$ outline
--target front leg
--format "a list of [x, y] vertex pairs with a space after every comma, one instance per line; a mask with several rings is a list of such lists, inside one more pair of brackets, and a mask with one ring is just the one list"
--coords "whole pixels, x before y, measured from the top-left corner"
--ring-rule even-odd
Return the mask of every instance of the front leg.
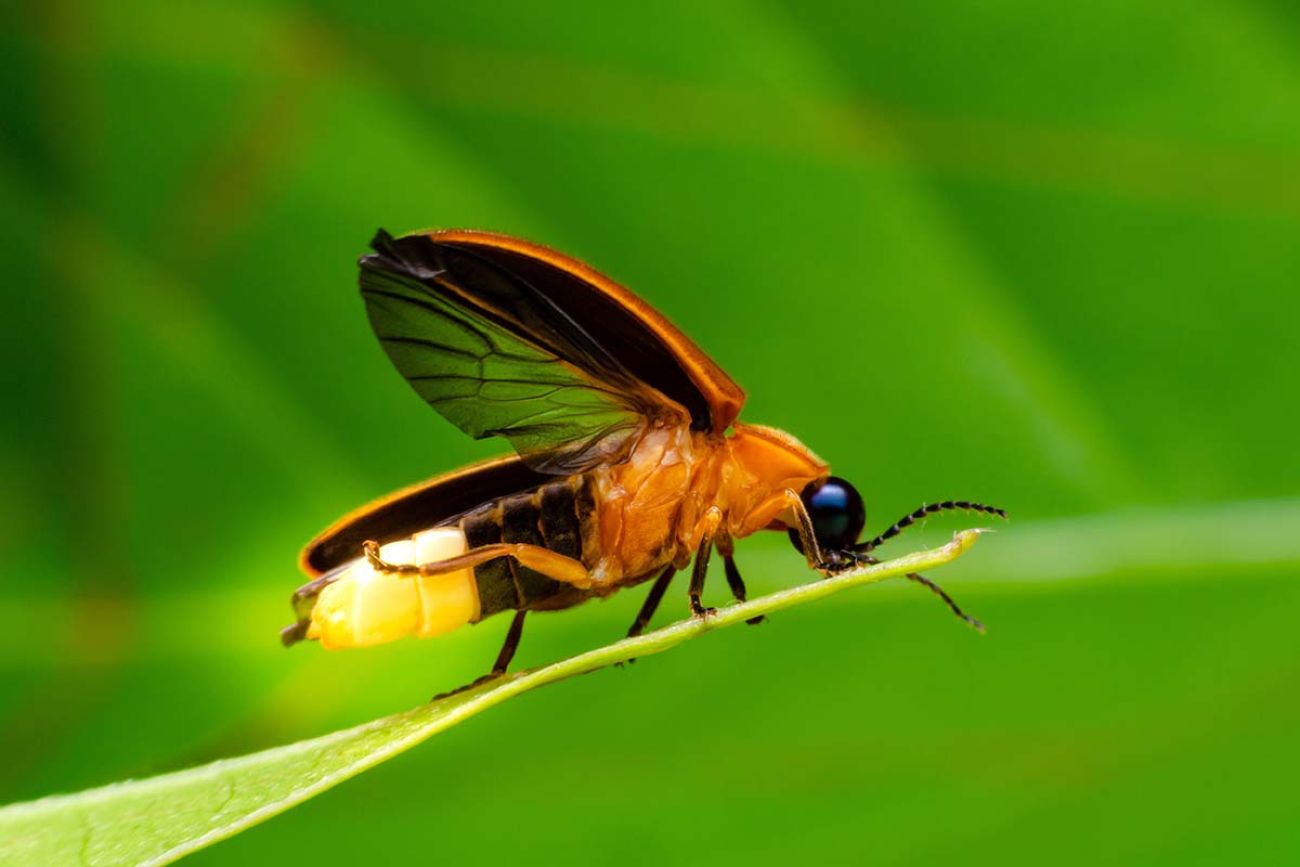
[[665, 593], [675, 574], [676, 570], [670, 565], [663, 570], [654, 583], [631, 627], [627, 631], [627, 638], [639, 636], [652, 619]]
[[[830, 574], [844, 567], [838, 556], [830, 556], [835, 552], [823, 552], [817, 540], [811, 518], [798, 492], [788, 488], [771, 496], [752, 510], [754, 514], [774, 519], [786, 512], [792, 513], [795, 519], [794, 531], [798, 538], [799, 547], [803, 554], [809, 567], [825, 574]], [[767, 524], [769, 518], [765, 517], [756, 529], [760, 529]]]
[[[734, 542], [727, 534], [719, 534], [716, 543], [719, 554], [723, 557], [725, 575], [732, 594], [736, 601], [742, 603], [747, 601], [747, 589], [734, 558]], [[765, 615], [759, 615], [746, 621], [747, 625], [756, 625], [766, 621]]]
[[[734, 598], [741, 603], [747, 601], [747, 590], [733, 556], [724, 552], [723, 557], [725, 574]], [[755, 625], [765, 622], [766, 615], [759, 615], [746, 620], [746, 625]]]

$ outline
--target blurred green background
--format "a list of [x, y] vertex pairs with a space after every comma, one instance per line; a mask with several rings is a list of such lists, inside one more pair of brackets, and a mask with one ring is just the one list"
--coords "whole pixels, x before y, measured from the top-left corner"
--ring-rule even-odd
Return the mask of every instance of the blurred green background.
[[[651, 659], [524, 696], [193, 860], [199, 864], [565, 861], [581, 863], [1280, 863], [1299, 858], [1300, 466], [1295, 449], [1300, 348], [1300, 17], [1288, 2], [913, 3], [673, 2], [652, 5], [64, 2], [10, 6], [0, 33], [0, 249], [5, 265], [0, 628], [0, 800], [26, 799], [265, 748], [403, 709], [487, 669], [508, 623], [498, 619], [446, 638], [344, 654], [279, 647], [300, 544], [340, 513], [391, 489], [502, 449], [465, 439], [412, 395], [375, 345], [355, 289], [355, 259], [376, 227], [469, 226], [511, 232], [572, 252], [633, 287], [703, 345], [751, 394], [744, 418], [790, 429], [863, 489], [876, 530], [921, 502], [960, 496], [1005, 505], [1015, 519], [938, 579], [991, 628], [982, 639], [916, 587], [888, 585], [782, 614], [761, 628], [728, 630]], [[621, 635], [644, 595], [640, 592], [530, 622], [518, 661], [535, 666]], [[741, 545], [739, 562], [758, 593], [811, 578], [783, 538]], [[950, 517], [890, 549], [899, 554], [974, 521]], [[685, 611], [679, 584], [659, 622]]]

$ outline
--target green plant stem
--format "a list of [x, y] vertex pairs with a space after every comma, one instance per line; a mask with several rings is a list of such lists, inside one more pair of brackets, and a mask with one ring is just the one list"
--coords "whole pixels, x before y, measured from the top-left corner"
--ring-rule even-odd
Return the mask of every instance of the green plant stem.
[[643, 636], [622, 640], [535, 670], [521, 672], [413, 709], [321, 737], [148, 779], [123, 782], [70, 795], [56, 796], [0, 808], [0, 864], [164, 864], [231, 836], [296, 805], [466, 719], [524, 692], [627, 660], [659, 653], [707, 632], [856, 587], [943, 565], [957, 558], [977, 540], [979, 529], [957, 533], [948, 544], [723, 608], [707, 618], [682, 621]]

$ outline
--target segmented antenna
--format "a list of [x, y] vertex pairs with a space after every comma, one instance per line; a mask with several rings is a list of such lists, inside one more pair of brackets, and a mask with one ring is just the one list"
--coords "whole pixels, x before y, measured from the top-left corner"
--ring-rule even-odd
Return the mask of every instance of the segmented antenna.
[[956, 603], [939, 585], [927, 578], [917, 573], [907, 573], [907, 578], [926, 587], [943, 600], [954, 614], [979, 632], [986, 633], [986, 628], [982, 622], [966, 614]]
[[937, 512], [953, 510], [969, 511], [990, 514], [1006, 519], [1008, 515], [1003, 509], [983, 504], [966, 501], [954, 501], [950, 500], [922, 506], [899, 520], [881, 534], [867, 542], [856, 545], [854, 550], [860, 552], [869, 552], [888, 540], [898, 535], [914, 523]]
[[[934, 582], [918, 573], [907, 573], [905, 577], [930, 589], [933, 593], [940, 597], [954, 614], [982, 634], [986, 632], [986, 628], [982, 622], [966, 614], [942, 588]], [[880, 560], [868, 554], [858, 552], [857, 556], [858, 562], [873, 564], [881, 563]]]

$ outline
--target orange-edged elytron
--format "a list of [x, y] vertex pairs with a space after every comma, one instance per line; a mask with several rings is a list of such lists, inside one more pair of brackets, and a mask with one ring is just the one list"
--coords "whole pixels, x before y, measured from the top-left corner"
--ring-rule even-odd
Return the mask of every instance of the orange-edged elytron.
[[[950, 508], [1004, 514], [980, 503], [950, 501], [923, 506], [865, 543], [858, 541], [866, 523], [864, 503], [852, 484], [830, 475], [828, 465], [786, 432], [737, 421], [744, 392], [681, 332], [632, 293], [582, 263], [539, 245], [492, 233], [452, 230], [393, 237], [381, 231], [360, 263], [360, 287], [373, 330], [394, 365], [426, 402], [471, 437], [506, 437], [517, 454], [469, 467], [395, 493], [341, 519], [306, 546], [301, 564], [312, 580], [293, 595], [298, 622], [282, 631], [286, 645], [308, 638], [332, 648], [372, 645], [401, 637], [437, 635], [509, 609], [515, 616], [492, 673], [504, 672], [518, 643], [526, 612], [563, 609], [653, 579], [655, 583], [628, 634], [637, 634], [647, 625], [676, 571], [693, 563], [688, 602], [695, 617], [711, 613], [700, 602], [710, 555], [718, 549], [732, 593], [743, 601], [746, 591], [733, 556], [733, 541], [763, 530], [785, 530], [810, 567], [827, 575], [873, 559], [873, 549], [925, 515]], [[966, 619], [954, 603], [926, 578], [913, 574]]]

